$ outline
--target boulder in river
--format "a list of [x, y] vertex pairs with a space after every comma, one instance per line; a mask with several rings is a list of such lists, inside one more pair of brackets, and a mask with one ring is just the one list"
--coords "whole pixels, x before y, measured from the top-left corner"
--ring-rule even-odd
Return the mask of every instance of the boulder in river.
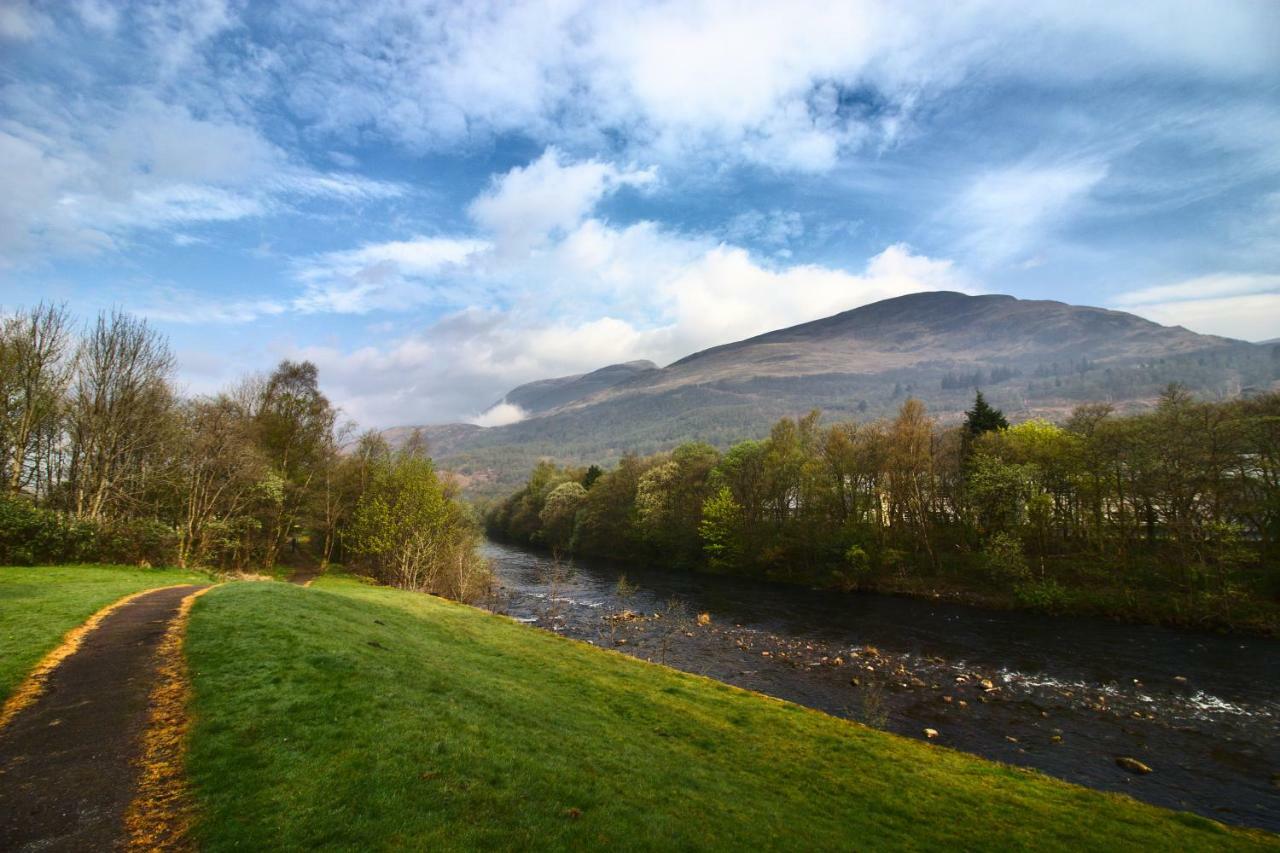
[[1122, 756], [1115, 759], [1116, 765], [1128, 772], [1140, 775], [1148, 774], [1152, 772], [1152, 768], [1135, 758], [1126, 756]]

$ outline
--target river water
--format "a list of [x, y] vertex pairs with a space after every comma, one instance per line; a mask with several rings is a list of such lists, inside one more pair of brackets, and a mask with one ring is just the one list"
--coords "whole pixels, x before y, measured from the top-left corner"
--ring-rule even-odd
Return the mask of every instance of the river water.
[[[547, 555], [489, 542], [484, 547], [495, 573], [494, 609], [543, 628], [919, 739], [932, 728], [935, 743], [1017, 765], [1101, 790], [1118, 791], [1161, 806], [1189, 810], [1227, 823], [1280, 829], [1280, 641], [981, 609], [928, 600], [831, 592], [703, 574], [690, 574], [583, 560], [557, 564]], [[1116, 764], [1118, 757], [1136, 758], [1153, 771], [1134, 775]]]

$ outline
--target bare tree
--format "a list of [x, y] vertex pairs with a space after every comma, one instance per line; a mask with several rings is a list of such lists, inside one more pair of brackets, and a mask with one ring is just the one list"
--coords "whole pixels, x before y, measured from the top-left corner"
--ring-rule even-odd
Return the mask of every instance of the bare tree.
[[251, 425], [244, 411], [233, 399], [225, 395], [214, 398], [190, 401], [183, 406], [180, 415], [182, 429], [173, 463], [175, 491], [178, 497], [179, 538], [177, 552], [177, 565], [184, 566], [202, 561], [208, 549], [208, 530], [214, 520], [234, 518], [248, 512], [256, 488], [265, 470], [265, 462], [253, 441]]
[[81, 517], [93, 519], [129, 514], [140, 499], [151, 465], [165, 438], [174, 397], [169, 382], [175, 364], [165, 339], [141, 320], [118, 311], [100, 314], [77, 351], [70, 409], [71, 456], [70, 463], [70, 508]]
[[47, 490], [56, 471], [49, 463], [61, 433], [61, 420], [71, 367], [69, 316], [64, 306], [42, 303], [6, 319], [0, 329], [0, 404], [4, 409], [4, 419], [0, 427], [0, 443], [4, 450], [5, 480], [8, 492], [16, 494], [26, 489], [38, 494]]

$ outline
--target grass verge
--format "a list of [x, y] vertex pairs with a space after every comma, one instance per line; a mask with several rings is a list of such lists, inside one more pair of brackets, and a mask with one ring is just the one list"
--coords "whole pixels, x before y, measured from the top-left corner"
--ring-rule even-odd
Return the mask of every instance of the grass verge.
[[208, 579], [197, 573], [173, 569], [139, 569], [131, 566], [74, 566], [0, 567], [0, 700], [4, 699], [45, 654], [58, 645], [67, 632], [81, 624], [99, 609], [127, 595], [146, 589]]
[[213, 590], [194, 604], [186, 644], [194, 692], [189, 768], [200, 813], [196, 836], [204, 849], [583, 849], [877, 849], [881, 848], [1248, 849], [1274, 845], [1275, 836], [1240, 831], [848, 723], [816, 712], [567, 640], [456, 604], [343, 579], [322, 578], [311, 590], [276, 584], [232, 584]]

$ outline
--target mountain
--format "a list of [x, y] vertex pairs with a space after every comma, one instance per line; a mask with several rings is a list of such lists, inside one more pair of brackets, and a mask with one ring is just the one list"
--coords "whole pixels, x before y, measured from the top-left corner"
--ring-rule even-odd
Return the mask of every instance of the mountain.
[[541, 414], [584, 398], [603, 390], [629, 382], [658, 371], [657, 365], [647, 359], [619, 364], [610, 365], [588, 373], [535, 381], [512, 389], [495, 406], [504, 403], [516, 405], [527, 414]]
[[[428, 429], [428, 438], [441, 464], [499, 492], [518, 481], [538, 458], [611, 464], [625, 452], [650, 453], [695, 438], [722, 445], [765, 434], [776, 419], [822, 408], [829, 417], [863, 420], [891, 416], [909, 395], [922, 399], [943, 422], [959, 419], [978, 387], [1012, 418], [1062, 418], [1084, 401], [1108, 401], [1121, 410], [1150, 406], [1162, 388], [1174, 380], [1199, 393], [1226, 398], [1271, 387], [1278, 376], [1271, 348], [1161, 325], [1124, 312], [1007, 296], [930, 292], [889, 299], [830, 317], [697, 352], [659, 370], [650, 365], [617, 365], [589, 374], [523, 385], [506, 395], [534, 416], [499, 428]], [[617, 383], [606, 380], [621, 373], [628, 374]]]

